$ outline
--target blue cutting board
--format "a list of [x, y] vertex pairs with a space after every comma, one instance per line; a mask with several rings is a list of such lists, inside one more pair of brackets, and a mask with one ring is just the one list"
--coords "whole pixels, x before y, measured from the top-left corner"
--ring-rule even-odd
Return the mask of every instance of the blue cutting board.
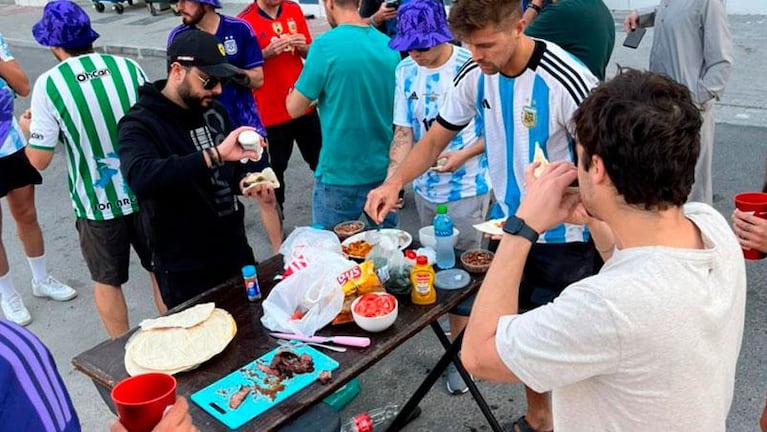
[[[191, 395], [191, 399], [204, 410], [231, 429], [237, 429], [257, 416], [268, 410], [314, 382], [322, 371], [331, 371], [339, 368], [339, 363], [326, 355], [306, 345], [278, 347], [203, 389]], [[283, 390], [276, 392], [274, 399], [252, 389], [243, 402], [235, 410], [229, 407], [229, 399], [244, 385], [253, 387], [254, 384], [262, 388], [275, 388], [263, 381], [268, 375], [257, 368], [257, 363], [262, 363], [268, 366], [277, 352], [287, 348], [299, 355], [308, 354], [314, 359], [314, 372], [296, 375], [291, 378], [282, 380]]]

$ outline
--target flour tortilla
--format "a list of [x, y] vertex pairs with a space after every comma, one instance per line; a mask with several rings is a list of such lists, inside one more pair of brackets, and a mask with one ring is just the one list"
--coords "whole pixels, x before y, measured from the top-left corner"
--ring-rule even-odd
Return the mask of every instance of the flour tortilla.
[[144, 368], [135, 363], [130, 356], [126, 354], [124, 358], [124, 365], [127, 372], [130, 376], [153, 372], [160, 372], [172, 375], [195, 368], [197, 366], [195, 365], [191, 367], [183, 368], [179, 368], [170, 370], [166, 370], [152, 369]]
[[481, 232], [494, 236], [502, 236], [503, 232], [502, 227], [506, 220], [505, 218], [500, 218], [482, 222], [484, 223], [472, 225], [473, 227]]
[[184, 370], [193, 367], [206, 361], [222, 351], [233, 338], [236, 332], [236, 323], [230, 314], [222, 309], [215, 308], [209, 318], [193, 327], [185, 328], [180, 327], [143, 330], [139, 331], [126, 346], [126, 364], [132, 361], [138, 368], [164, 371]]
[[140, 324], [141, 329], [144, 330], [179, 327], [177, 328], [190, 328], [208, 319], [211, 315], [215, 307], [213, 302], [204, 303], [174, 314], [153, 319], [149, 319], [143, 320]]
[[248, 174], [244, 179], [247, 186], [244, 187], [243, 191], [246, 191], [258, 185], [264, 184], [269, 185], [273, 188], [279, 188], [280, 184], [272, 168], [267, 167], [262, 172], [252, 173]]
[[549, 164], [549, 162], [545, 156], [540, 146], [536, 142], [533, 162], [540, 162], [540, 165], [535, 169], [533, 174], [536, 179], [540, 177], [545, 169]]

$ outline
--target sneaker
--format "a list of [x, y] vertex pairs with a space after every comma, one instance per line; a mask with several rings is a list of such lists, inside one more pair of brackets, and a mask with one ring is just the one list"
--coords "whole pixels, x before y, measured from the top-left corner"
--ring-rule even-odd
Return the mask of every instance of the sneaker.
[[14, 322], [19, 325], [24, 326], [28, 325], [33, 320], [28, 310], [24, 304], [21, 296], [14, 290], [11, 295], [0, 299], [0, 306], [4, 314], [7, 319]]
[[459, 373], [456, 367], [453, 363], [450, 363], [446, 371], [445, 382], [447, 390], [450, 394], [455, 395], [463, 394], [468, 391], [468, 387]]
[[75, 290], [52, 277], [50, 275], [45, 281], [39, 282], [32, 280], [33, 295], [37, 297], [46, 297], [58, 301], [67, 301], [76, 297], [77, 293]]

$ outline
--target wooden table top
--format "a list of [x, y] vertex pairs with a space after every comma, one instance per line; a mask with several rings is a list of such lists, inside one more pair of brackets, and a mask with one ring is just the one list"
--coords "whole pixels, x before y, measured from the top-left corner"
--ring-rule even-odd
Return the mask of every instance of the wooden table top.
[[[333, 381], [325, 386], [316, 382], [248, 423], [244, 427], [256, 430], [273, 430], [331, 394], [350, 380], [359, 375], [455, 306], [479, 286], [482, 278], [472, 274], [472, 282], [466, 289], [449, 291], [438, 290], [438, 302], [429, 306], [417, 306], [405, 301], [400, 301], [397, 321], [392, 327], [383, 332], [374, 334], [366, 332], [352, 323], [338, 326], [327, 326], [317, 334], [328, 336], [337, 334], [371, 337], [372, 345], [365, 349], [351, 348], [345, 353], [322, 351], [340, 363], [340, 367], [333, 372]], [[263, 313], [261, 302], [249, 302], [246, 298], [241, 278], [235, 278], [180, 305], [171, 312], [181, 310], [198, 303], [215, 302], [216, 306], [230, 312], [238, 325], [237, 334], [223, 352], [191, 371], [176, 374], [179, 394], [187, 397], [257, 358], [278, 346], [259, 321]], [[76, 356], [72, 361], [74, 368], [91, 378], [100, 389], [103, 397], [117, 383], [128, 376], [124, 366], [125, 344], [135, 329], [115, 340], [108, 340]], [[257, 265], [260, 285], [264, 298], [275, 284], [274, 277], [283, 272], [283, 256], [277, 255]], [[229, 430], [195, 404], [190, 402], [190, 412], [197, 428], [207, 431]], [[105, 400], [107, 404], [111, 407], [111, 400]]]

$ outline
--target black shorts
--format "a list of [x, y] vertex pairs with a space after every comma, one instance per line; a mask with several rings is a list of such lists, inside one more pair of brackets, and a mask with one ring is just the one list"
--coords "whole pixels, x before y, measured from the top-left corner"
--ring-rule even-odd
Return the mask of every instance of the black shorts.
[[76, 225], [79, 235], [81, 250], [91, 275], [91, 281], [118, 287], [127, 282], [129, 278], [130, 247], [132, 245], [140, 260], [142, 266], [148, 271], [152, 271], [152, 261], [145, 234], [142, 228], [140, 214], [135, 213], [117, 218], [111, 220], [99, 221], [84, 219], [76, 219]]
[[30, 185], [38, 185], [42, 183], [42, 178], [40, 174], [30, 163], [23, 148], [13, 154], [0, 158], [0, 198], [5, 197], [10, 191]]
[[[569, 285], [592, 275], [598, 271], [595, 258], [596, 250], [591, 241], [556, 244], [548, 244], [536, 243], [531, 250], [527, 258], [519, 291], [519, 313], [537, 308], [552, 301]], [[468, 317], [476, 294], [463, 301], [453, 309], [450, 313]], [[489, 248], [494, 251], [498, 245], [498, 241], [491, 241]]]

